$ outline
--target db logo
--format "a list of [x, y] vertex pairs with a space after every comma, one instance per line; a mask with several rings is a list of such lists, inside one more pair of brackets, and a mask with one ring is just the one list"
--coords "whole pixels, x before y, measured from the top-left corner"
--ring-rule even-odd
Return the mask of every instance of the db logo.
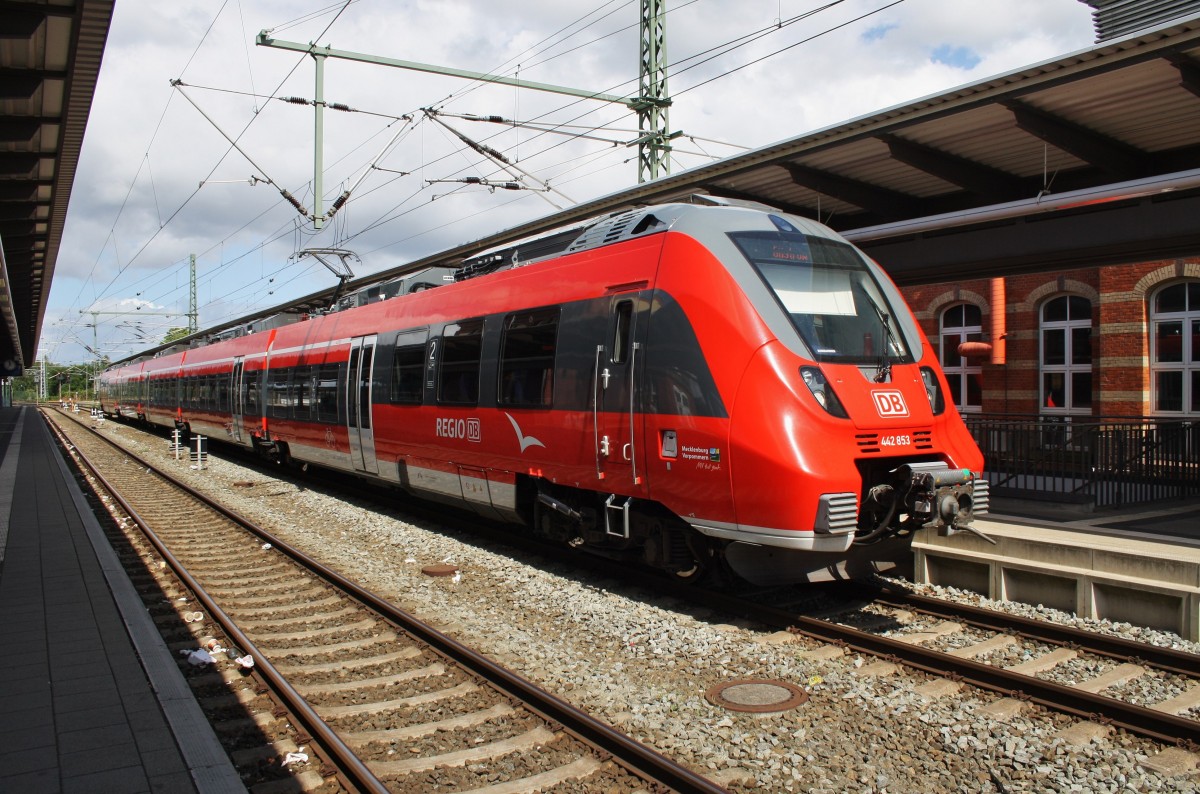
[[908, 417], [909, 412], [901, 392], [893, 390], [875, 391], [871, 394], [880, 417]]

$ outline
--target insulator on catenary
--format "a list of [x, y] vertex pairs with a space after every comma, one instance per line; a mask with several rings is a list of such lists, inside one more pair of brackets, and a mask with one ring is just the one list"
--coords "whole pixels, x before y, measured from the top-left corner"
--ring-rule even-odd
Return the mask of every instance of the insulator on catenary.
[[287, 190], [281, 190], [281, 195], [301, 213], [306, 219], [310, 215], [309, 211]]
[[302, 105], [307, 105], [311, 103], [305, 98], [292, 96], [294, 97], [285, 97], [281, 99], [288, 103]]
[[511, 162], [509, 159], [498, 151], [489, 147], [484, 146], [483, 149], [485, 153], [502, 162], [507, 163]]
[[328, 103], [326, 105], [329, 109], [342, 111], [347, 112], [354, 112], [352, 108], [347, 105], [343, 103]]

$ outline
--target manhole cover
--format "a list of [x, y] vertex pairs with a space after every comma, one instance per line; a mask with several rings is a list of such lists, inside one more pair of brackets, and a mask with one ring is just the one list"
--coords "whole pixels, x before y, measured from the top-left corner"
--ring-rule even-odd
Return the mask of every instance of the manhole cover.
[[776, 680], [747, 679], [728, 682], [710, 688], [705, 697], [713, 704], [732, 711], [756, 713], [778, 712], [793, 709], [807, 702], [808, 694], [799, 687], [787, 682]]
[[451, 564], [434, 564], [425, 566], [421, 569], [423, 574], [434, 577], [444, 577], [453, 576], [458, 570], [456, 566]]

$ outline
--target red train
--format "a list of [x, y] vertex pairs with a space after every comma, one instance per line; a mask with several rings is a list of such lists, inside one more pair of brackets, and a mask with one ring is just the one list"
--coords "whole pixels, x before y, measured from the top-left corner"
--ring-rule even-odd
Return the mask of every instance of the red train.
[[561, 252], [521, 263], [517, 249], [467, 262], [456, 281], [261, 331], [111, 367], [100, 379], [102, 410], [249, 446], [282, 460], [338, 469], [393, 483], [416, 496], [450, 502], [597, 553], [640, 559], [685, 580], [726, 565], [749, 580], [815, 580], [839, 576], [856, 550], [932, 522], [957, 529], [988, 507], [982, 455], [954, 408], [931, 348], [894, 285], [877, 265], [825, 226], [799, 217], [744, 207], [668, 204], [618, 214], [587, 227]]

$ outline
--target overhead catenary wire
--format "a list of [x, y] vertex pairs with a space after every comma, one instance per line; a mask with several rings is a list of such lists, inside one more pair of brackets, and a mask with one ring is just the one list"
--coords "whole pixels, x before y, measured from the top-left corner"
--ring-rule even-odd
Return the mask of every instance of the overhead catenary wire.
[[[542, 186], [545, 192], [554, 192], [570, 203], [575, 201], [514, 163], [501, 153], [491, 148], [477, 142], [439, 119], [436, 112], [430, 109], [425, 109], [426, 116], [432, 121], [442, 126], [474, 150], [495, 161], [500, 165], [501, 170], [511, 170], [517, 172]], [[553, 206], [558, 209], [563, 208], [543, 196]]]
[[[695, 68], [712, 60], [756, 41], [764, 36], [769, 35], [790, 25], [824, 11], [828, 10], [846, 1], [844, 0], [834, 0], [818, 8], [796, 15], [789, 19], [744, 35], [731, 40], [725, 44], [719, 45], [683, 59], [679, 63], [685, 63], [707, 54], [716, 52], [717, 54], [693, 64], [681, 70], [677, 69], [671, 73], [672, 75]], [[605, 92], [618, 92], [622, 87], [634, 84], [635, 80], [631, 79], [608, 88]], [[808, 39], [816, 38], [850, 23], [844, 23], [816, 34]], [[575, 100], [560, 107], [558, 111], [580, 104], [583, 100]], [[574, 121], [596, 112], [596, 109], [590, 109], [572, 119]], [[711, 78], [705, 82], [710, 82], [722, 76], [733, 73], [741, 66]], [[881, 8], [863, 15], [860, 19], [885, 9]], [[604, 129], [608, 125], [594, 125], [592, 130]], [[883, 8], [898, 4], [904, 0], [895, 0], [897, 1]], [[791, 48], [790, 46], [776, 52], [781, 52]], [[686, 92], [689, 88], [682, 92], [676, 91], [676, 95]], [[538, 136], [526, 141], [535, 140]], [[527, 155], [526, 160], [532, 159]], [[545, 130], [540, 134], [546, 134]], [[542, 152], [549, 150], [545, 148]]]
[[[740, 47], [757, 40], [762, 37], [796, 22], [841, 4], [845, 0], [835, 0], [819, 8], [803, 13], [750, 34], [744, 35], [732, 40], [724, 45], [720, 45], [684, 59], [683, 62], [693, 60], [701, 55], [718, 51], [718, 55], [687, 67], [691, 69]], [[900, 3], [904, 0], [897, 0], [891, 3], [863, 14], [851, 20], [835, 25], [806, 38], [801, 42], [777, 50], [770, 54], [754, 60], [751, 64], [756, 63], [797, 46], [801, 43], [806, 43], [834, 31], [883, 11]], [[398, 215], [385, 215], [369, 226], [360, 231], [359, 234], [402, 216], [408, 212]], [[746, 66], [742, 65], [733, 68], [706, 80], [703, 84], [709, 83], [740, 70]], [[621, 86], [633, 82], [627, 81], [608, 88], [605, 92], [616, 92]], [[562, 110], [578, 104], [583, 100], [576, 100], [565, 104], [557, 110]], [[595, 110], [589, 110], [572, 119], [573, 121], [591, 114]], [[562, 144], [561, 142], [544, 149], [541, 154]], [[419, 234], [425, 234], [429, 230], [424, 230]], [[398, 243], [394, 243], [384, 247], [388, 247]], [[532, 159], [527, 155], [526, 160]], [[728, 46], [731, 42], [734, 46]], [[529, 140], [524, 141], [527, 145]], [[678, 94], [683, 92], [674, 92]], [[403, 238], [407, 240], [412, 238]]]
[[[339, 4], [337, 5], [341, 5], [342, 10], [344, 10], [344, 7], [348, 6], [350, 4], [345, 4], [343, 5]], [[166, 222], [161, 223], [161, 229], [162, 225], [166, 225]], [[144, 249], [144, 245], [142, 249], [141, 250], [140, 248], [138, 253]], [[171, 221], [169, 217], [167, 222]], [[330, 6], [330, 8], [335, 7], [337, 6]], [[228, 140], [228, 136], [226, 136], [227, 138]], [[275, 29], [278, 29], [278, 25], [277, 28]], [[612, 4], [607, 4], [610, 5]], [[586, 18], [585, 16], [584, 18]]]
[[[132, 180], [110, 226], [109, 239], [113, 239], [115, 235], [116, 226], [123, 214], [140, 176], [142, 164], [148, 162], [149, 152], [157, 138], [171, 103], [173, 91], [168, 96], [144, 150], [144, 159], [139, 162], [139, 167]], [[215, 14], [180, 71], [180, 76], [186, 72], [227, 5], [228, 0], [225, 0]], [[72, 309], [78, 308], [84, 290], [92, 281], [106, 245], [100, 247], [88, 276], [84, 279], [76, 296], [69, 305]], [[97, 299], [93, 284], [93, 301]], [[118, 263], [118, 275], [122, 269]], [[114, 250], [117, 244], [114, 238]]]
[[237, 151], [257, 170], [263, 175], [262, 180], [276, 187], [282, 197], [296, 208], [299, 213], [307, 218], [310, 214], [306, 208], [286, 189], [278, 185], [274, 180], [270, 178], [266, 170], [256, 163], [244, 149], [239, 146], [237, 140], [227, 134], [184, 90], [185, 84], [180, 80], [171, 80], [171, 84], [229, 143], [231, 147]]
[[[544, 156], [544, 155], [558, 146], [562, 145], [562, 142], [548, 147], [544, 147], [531, 153], [526, 148], [524, 161], [528, 161], [535, 157]], [[389, 169], [377, 168], [375, 169], [365, 170], [355, 183], [355, 190], [360, 189], [363, 185], [363, 180], [367, 174], [373, 173], [376, 169], [377, 170], [385, 174]], [[401, 209], [404, 207], [405, 203], [411, 200], [412, 196], [418, 195], [423, 191], [419, 189], [413, 193], [407, 198], [403, 199], [399, 204], [393, 205], [393, 210], [397, 209]], [[572, 164], [566, 173], [574, 173], [578, 174], [579, 167], [576, 161], [579, 156], [578, 154], [571, 160], [566, 162]], [[615, 120], [610, 122], [606, 125], [594, 125], [589, 129], [598, 130], [607, 129], [612, 128]], [[713, 80], [718, 79], [726, 74], [732, 73], [738, 69], [745, 68], [745, 65], [730, 70], [720, 75], [710, 78], [706, 82], [710, 82]], [[681, 152], [685, 154], [697, 154], [701, 156], [712, 156], [705, 152], [696, 153], [692, 152]], [[597, 158], [597, 155], [590, 154], [584, 156], [592, 159], [590, 161], [595, 162]], [[534, 140], [539, 136], [535, 136], [534, 139], [525, 139], [522, 143], [523, 146], [528, 146], [530, 140]], [[415, 171], [417, 167], [415, 166], [406, 166], [403, 167], [411, 172]], [[611, 146], [613, 141], [609, 140], [595, 141], [597, 142], [601, 142]], [[548, 127], [552, 129], [556, 126], [563, 126], [561, 125], [554, 125], [547, 122], [544, 126]], [[262, 246], [266, 244], [266, 240], [262, 243], [256, 246], [254, 250], [260, 250]], [[581, 114], [580, 118], [595, 112], [596, 111], [592, 110], [587, 113]], [[719, 141], [712, 141], [722, 145], [732, 145]], [[504, 170], [498, 166], [496, 168], [496, 173]], [[366, 195], [374, 191], [374, 185], [371, 190], [366, 191]], [[775, 51], [777, 52], [782, 52], [791, 47]], [[548, 112], [559, 112], [564, 108], [559, 108], [558, 110]], [[377, 223], [371, 227], [376, 229], [379, 224]], [[489, 178], [486, 175], [479, 177], [483, 179]], [[537, 129], [532, 123], [530, 127], [532, 129]], [[602, 157], [605, 152], [602, 152], [597, 154]], [[341, 5], [344, 11], [345, 5]], [[503, 149], [499, 153], [504, 154]], [[684, 89], [685, 90], [692, 90], [692, 88]], [[566, 107], [571, 107], [569, 103]], [[723, 52], [727, 52], [730, 50], [726, 50]], [[763, 56], [767, 58], [771, 56]], [[600, 136], [592, 136], [596, 138]], [[445, 159], [443, 157], [437, 159]], [[596, 170], [604, 170], [602, 168]], [[352, 237], [358, 235], [350, 235]], [[763, 60], [760, 58], [755, 61], [759, 60]], [[540, 135], [541, 130], [538, 130]], [[170, 222], [169, 217], [167, 222]], [[609, 3], [608, 6], [613, 5]], [[114, 248], [115, 246], [115, 239], [114, 241]], [[894, 3], [890, 5], [896, 5]], [[790, 46], [796, 46], [795, 44]], [[524, 65], [522, 68], [526, 68]], [[681, 91], [676, 93], [682, 93]], [[413, 209], [419, 209], [418, 207]], [[332, 8], [336, 6], [331, 6]]]
[[[158, 236], [161, 232], [196, 196], [205, 180], [201, 180], [198, 187], [189, 194], [160, 227], [152, 234], [126, 263], [125, 268], [129, 267], [147, 248]], [[271, 95], [274, 96], [304, 60], [300, 57], [279, 83]], [[322, 36], [332, 26], [345, 10], [355, 0], [344, 0], [339, 11], [335, 15], [322, 32]], [[240, 139], [261, 115], [255, 112], [235, 139]], [[121, 275], [120, 270], [109, 282], [105, 289], [96, 295], [94, 301], [103, 297]], [[209, 172], [206, 179], [212, 175], [232, 150], [232, 145], [219, 159]]]

